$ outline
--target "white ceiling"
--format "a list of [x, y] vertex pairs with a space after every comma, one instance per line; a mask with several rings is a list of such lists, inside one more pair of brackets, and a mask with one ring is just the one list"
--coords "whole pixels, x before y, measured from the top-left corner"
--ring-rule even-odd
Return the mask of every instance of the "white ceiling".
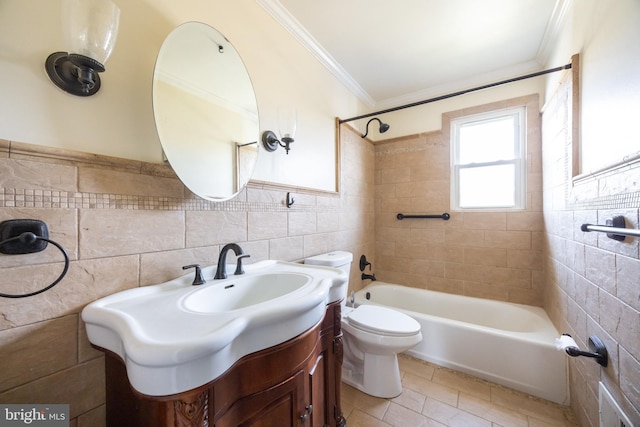
[[257, 0], [263, 7], [304, 45], [361, 100], [371, 107], [387, 108], [543, 70], [571, 0], [303, 0]]

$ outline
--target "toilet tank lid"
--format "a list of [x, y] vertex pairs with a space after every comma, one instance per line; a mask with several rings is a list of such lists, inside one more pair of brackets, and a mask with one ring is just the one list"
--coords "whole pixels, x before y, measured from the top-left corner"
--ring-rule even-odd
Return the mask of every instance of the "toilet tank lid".
[[304, 263], [312, 265], [318, 265], [334, 267], [344, 265], [351, 262], [353, 258], [352, 253], [345, 251], [333, 251], [331, 252], [322, 254], [310, 257], [305, 259]]

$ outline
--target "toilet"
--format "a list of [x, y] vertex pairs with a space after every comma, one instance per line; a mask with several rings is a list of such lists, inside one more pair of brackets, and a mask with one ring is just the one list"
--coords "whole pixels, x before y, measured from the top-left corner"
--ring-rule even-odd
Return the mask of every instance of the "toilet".
[[[421, 342], [422, 337], [420, 324], [416, 320], [401, 312], [374, 305], [361, 305], [355, 308], [347, 306], [347, 286], [345, 286], [341, 304], [342, 314], [341, 323], [343, 334], [343, 354], [342, 381], [370, 395], [383, 398], [392, 398], [401, 394], [402, 390], [397, 354], [407, 350]], [[327, 266], [344, 270], [348, 277], [353, 256], [349, 251], [335, 251], [305, 259], [305, 264]]]

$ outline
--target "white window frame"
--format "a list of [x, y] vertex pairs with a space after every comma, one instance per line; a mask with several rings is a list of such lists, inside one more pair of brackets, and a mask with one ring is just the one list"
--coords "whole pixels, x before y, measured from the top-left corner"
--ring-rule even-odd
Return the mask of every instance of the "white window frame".
[[[526, 116], [526, 107], [517, 107], [460, 117], [452, 120], [450, 129], [451, 139], [451, 209], [455, 211], [491, 211], [522, 210], [526, 208]], [[496, 159], [490, 162], [462, 164], [459, 162], [460, 128], [465, 125], [481, 122], [487, 122], [509, 116], [515, 117], [514, 142], [514, 159]], [[460, 207], [460, 169], [502, 165], [514, 164], [514, 206], [494, 206]]]

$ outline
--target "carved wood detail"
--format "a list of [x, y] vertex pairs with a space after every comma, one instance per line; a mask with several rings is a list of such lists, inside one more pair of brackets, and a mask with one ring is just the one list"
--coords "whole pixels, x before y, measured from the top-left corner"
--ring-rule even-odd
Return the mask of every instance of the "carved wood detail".
[[208, 414], [208, 408], [209, 394], [207, 389], [197, 394], [191, 399], [186, 399], [184, 398], [174, 401], [174, 405], [175, 427], [209, 427]]
[[333, 329], [333, 336], [337, 336], [341, 334], [341, 307], [342, 306], [338, 305], [334, 308]]
[[340, 335], [334, 338], [333, 346], [333, 350], [336, 357], [339, 361], [343, 361], [343, 337], [344, 336]]

